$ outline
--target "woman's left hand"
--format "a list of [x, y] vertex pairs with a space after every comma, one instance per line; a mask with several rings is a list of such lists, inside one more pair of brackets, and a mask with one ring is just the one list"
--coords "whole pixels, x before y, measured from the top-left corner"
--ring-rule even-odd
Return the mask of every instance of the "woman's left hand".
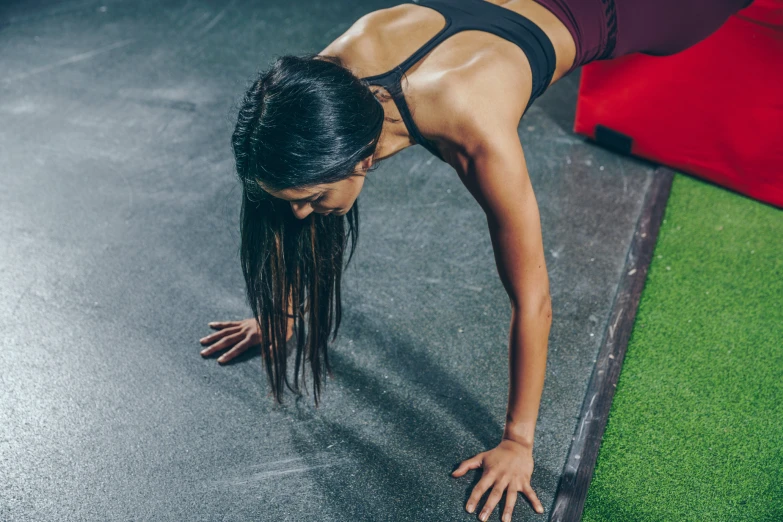
[[492, 491], [485, 504], [479, 517], [481, 521], [486, 521], [502, 497], [503, 492], [508, 488], [505, 507], [501, 520], [505, 522], [510, 522], [512, 512], [516, 502], [518, 491], [522, 491], [529, 500], [537, 513], [542, 514], [544, 510], [530, 484], [534, 464], [532, 456], [532, 448], [518, 442], [507, 439], [503, 439], [497, 447], [491, 450], [480, 453], [473, 457], [462, 462], [458, 468], [452, 473], [452, 477], [462, 477], [469, 469], [483, 468], [483, 476], [474, 488], [466, 506], [468, 512], [473, 513], [480, 499], [491, 486]]

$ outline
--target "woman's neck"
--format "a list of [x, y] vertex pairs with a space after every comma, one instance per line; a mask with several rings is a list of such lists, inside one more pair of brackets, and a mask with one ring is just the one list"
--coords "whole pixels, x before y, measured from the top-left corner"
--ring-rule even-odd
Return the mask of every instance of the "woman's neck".
[[379, 138], [374, 157], [375, 161], [387, 158], [416, 143], [410, 135], [404, 122], [400, 116], [398, 111], [394, 110], [394, 114], [389, 114], [388, 108], [384, 103], [384, 108], [387, 117], [390, 117], [398, 121], [392, 122], [388, 120], [384, 121], [382, 130]]

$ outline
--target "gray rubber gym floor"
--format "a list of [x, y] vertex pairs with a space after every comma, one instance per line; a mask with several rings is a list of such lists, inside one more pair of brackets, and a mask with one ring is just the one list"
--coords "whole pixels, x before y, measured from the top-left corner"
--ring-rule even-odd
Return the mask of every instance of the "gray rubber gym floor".
[[[324, 403], [316, 410], [311, 395], [274, 407], [257, 348], [224, 367], [198, 354], [209, 321], [248, 318], [238, 257], [239, 190], [229, 145], [236, 105], [249, 79], [278, 55], [321, 50], [363, 14], [395, 2], [248, 1], [208, 2], [203, 0], [83, 1], [18, 0], [0, 7], [0, 291], [0, 520], [276, 520], [297, 521], [476, 520], [463, 508], [481, 469], [456, 480], [449, 475], [458, 462], [497, 445], [501, 437], [507, 397], [508, 300], [496, 271], [484, 215], [451, 168], [416, 145], [389, 159], [368, 178], [360, 198], [361, 224], [357, 253], [345, 275], [343, 326], [330, 354], [336, 377], [326, 383]], [[547, 512], [537, 516], [520, 493], [514, 520], [548, 518], [633, 232], [653, 170], [649, 165], [611, 154], [572, 133], [578, 77], [575, 73], [549, 90], [530, 110], [518, 127], [540, 207], [554, 309], [547, 372], [536, 436], [533, 484]]]

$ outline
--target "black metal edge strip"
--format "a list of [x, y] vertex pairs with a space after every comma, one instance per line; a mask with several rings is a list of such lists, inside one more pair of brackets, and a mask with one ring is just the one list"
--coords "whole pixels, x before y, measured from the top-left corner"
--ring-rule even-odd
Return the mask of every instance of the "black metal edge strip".
[[554, 506], [549, 520], [555, 522], [578, 522], [581, 518], [588, 490], [594, 471], [599, 450], [622, 365], [632, 330], [641, 294], [643, 289], [674, 177], [674, 172], [666, 167], [660, 167], [655, 170], [638, 219], [612, 309], [581, 410], [579, 419], [554, 500]]

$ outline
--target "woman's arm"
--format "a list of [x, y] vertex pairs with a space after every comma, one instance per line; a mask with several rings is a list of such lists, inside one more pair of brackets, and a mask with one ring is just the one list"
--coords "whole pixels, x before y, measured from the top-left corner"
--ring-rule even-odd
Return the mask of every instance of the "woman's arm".
[[539, 211], [527, 170], [521, 145], [515, 128], [513, 132], [496, 133], [473, 153], [469, 175], [473, 185], [473, 192], [486, 214], [499, 276], [509, 296], [512, 311], [509, 338], [509, 391], [506, 424], [503, 437], [532, 447], [546, 367], [547, 347], [552, 315], [548, 276], [545, 262]]
[[518, 490], [527, 496], [536, 512], [543, 513], [543, 508], [530, 484], [533, 468], [532, 451], [536, 424], [545, 376], [548, 338], [551, 324], [551, 304], [538, 207], [535, 199], [515, 125], [489, 114], [475, 129], [484, 128], [474, 135], [473, 145], [469, 150], [462, 180], [485, 211], [491, 237], [498, 272], [509, 297], [512, 310], [509, 338], [509, 393], [503, 437], [497, 448], [479, 454], [463, 462], [453, 475], [459, 477], [469, 469], [483, 468], [483, 477], [475, 486], [467, 503], [468, 512], [473, 512], [479, 500], [491, 486], [492, 491], [483, 508], [479, 519], [484, 520], [500, 500], [504, 490], [508, 490], [504, 518], [510, 520]]

